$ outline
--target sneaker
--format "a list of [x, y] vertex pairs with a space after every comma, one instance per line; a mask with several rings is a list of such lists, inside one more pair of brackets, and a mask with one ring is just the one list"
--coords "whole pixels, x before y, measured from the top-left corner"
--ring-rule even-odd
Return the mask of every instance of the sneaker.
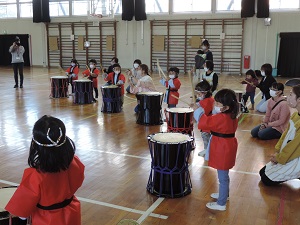
[[226, 209], [226, 205], [222, 206], [217, 204], [217, 202], [210, 202], [206, 204], [206, 207], [213, 210], [225, 211]]
[[248, 108], [246, 108], [241, 112], [245, 113], [249, 113], [249, 112]]
[[[219, 193], [213, 193], [209, 196], [212, 198], [217, 200], [219, 197]], [[227, 199], [228, 202], [229, 198], [229, 196]]]
[[199, 156], [204, 157], [206, 152], [206, 150], [203, 150], [199, 152], [198, 155]]
[[14, 88], [18, 88], [18, 85], [14, 85]]
[[20, 85], [20, 88], [23, 88], [23, 85]]

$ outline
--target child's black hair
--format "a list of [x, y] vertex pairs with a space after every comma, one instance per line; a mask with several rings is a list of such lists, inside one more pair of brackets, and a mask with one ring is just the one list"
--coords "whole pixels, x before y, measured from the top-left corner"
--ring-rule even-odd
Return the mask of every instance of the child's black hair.
[[257, 79], [255, 72], [251, 69], [247, 71], [246, 74], [247, 75], [252, 75], [250, 76], [254, 79]]
[[213, 71], [214, 69], [214, 63], [210, 60], [206, 60], [205, 63], [207, 69], [208, 67], [208, 70]]
[[175, 77], [178, 78], [179, 72], [180, 71], [179, 68], [175, 67], [170, 67], [168, 71], [169, 72], [173, 71], [174, 73], [175, 71]]
[[203, 92], [207, 92], [205, 96], [205, 98], [208, 98], [212, 96], [211, 87], [211, 86], [207, 80], [202, 80], [195, 86], [195, 90], [198, 91]]
[[134, 65], [136, 63], [140, 65], [142, 64], [141, 60], [140, 59], [136, 59], [135, 61], [134, 59]]
[[203, 50], [199, 50], [198, 49], [197, 54], [204, 54], [204, 51]]
[[[69, 166], [73, 159], [75, 151], [75, 145], [71, 139], [66, 136], [66, 130], [65, 126], [63, 122], [57, 118], [51, 116], [45, 115], [38, 120], [35, 124], [32, 133], [33, 133], [33, 137], [30, 148], [28, 160], [28, 165], [33, 168], [40, 172], [49, 173], [54, 173], [69, 169]], [[53, 145], [53, 140], [57, 146]]]
[[113, 70], [115, 67], [119, 67], [121, 71], [121, 68], [120, 64], [116, 63], [113, 65]]
[[145, 74], [149, 75], [149, 69], [147, 65], [145, 64], [140, 64], [140, 66], [141, 70], [145, 71]]
[[71, 64], [72, 62], [75, 63], [78, 67], [79, 69], [80, 67], [80, 66], [77, 60], [75, 58], [71, 60]]
[[229, 89], [222, 89], [216, 93], [215, 98], [214, 96], [215, 101], [220, 103], [224, 106], [228, 106], [230, 108], [223, 113], [226, 113], [231, 114], [231, 118], [234, 119], [236, 119], [238, 112], [238, 104], [235, 92], [233, 90]]
[[114, 57], [110, 60], [113, 61], [113, 59], [116, 65], [119, 61], [117, 57]]
[[98, 62], [94, 59], [90, 59], [89, 62], [90, 63], [92, 63], [96, 65], [97, 63]]
[[279, 95], [283, 95], [284, 89], [284, 84], [283, 84], [279, 82], [277, 83], [278, 82], [273, 82], [271, 86], [273, 88], [279, 91], [281, 91], [283, 92]]

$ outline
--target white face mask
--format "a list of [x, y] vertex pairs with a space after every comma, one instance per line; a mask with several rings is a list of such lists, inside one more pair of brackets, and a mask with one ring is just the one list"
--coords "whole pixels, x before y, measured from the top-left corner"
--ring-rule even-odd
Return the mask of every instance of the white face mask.
[[90, 64], [90, 68], [93, 69], [94, 67], [94, 65], [92, 64]]
[[261, 75], [264, 76], [265, 76], [265, 71], [261, 71]]
[[272, 90], [269, 91], [271, 97], [276, 97], [277, 96], [276, 91]]
[[118, 74], [121, 72], [117, 70], [115, 71], [113, 72], [118, 75]]
[[208, 68], [206, 67], [204, 67], [205, 72], [209, 71], [208, 70]]
[[202, 50], [204, 51], [208, 48], [206, 46], [201, 46]]
[[133, 66], [135, 69], [139, 67], [139, 64], [135, 63], [134, 62]]
[[221, 109], [223, 107], [220, 107], [214, 106], [214, 110], [216, 114], [217, 113], [218, 114], [222, 112]]
[[76, 64], [75, 63], [71, 63], [71, 65], [73, 68]]
[[169, 75], [169, 78], [174, 79], [175, 77], [175, 75]]

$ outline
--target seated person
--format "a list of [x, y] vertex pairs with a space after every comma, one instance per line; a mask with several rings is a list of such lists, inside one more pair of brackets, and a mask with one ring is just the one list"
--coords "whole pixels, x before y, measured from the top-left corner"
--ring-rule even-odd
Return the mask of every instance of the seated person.
[[294, 179], [298, 179], [300, 176], [300, 118], [300, 85], [298, 85], [293, 87], [287, 99], [287, 101], [289, 106], [298, 110], [291, 116], [288, 128], [284, 132], [275, 147], [276, 152], [271, 157], [270, 162], [265, 165], [260, 171], [261, 180], [264, 185], [270, 186], [277, 185], [283, 182]]
[[287, 127], [290, 115], [290, 110], [286, 101], [283, 96], [284, 86], [282, 83], [278, 83], [274, 82], [271, 87], [270, 94], [271, 98], [268, 100], [266, 114], [263, 120], [263, 123], [259, 125], [252, 129], [251, 134], [254, 137], [258, 137], [259, 139], [266, 140], [277, 139], [281, 137], [281, 135]]

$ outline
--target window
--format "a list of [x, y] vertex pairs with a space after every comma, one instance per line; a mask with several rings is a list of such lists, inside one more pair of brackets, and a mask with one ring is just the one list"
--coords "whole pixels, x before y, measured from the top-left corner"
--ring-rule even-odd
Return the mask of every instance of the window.
[[216, 7], [217, 11], [240, 11], [241, 9], [241, 0], [217, 0], [217, 5]]
[[298, 9], [299, 7], [299, 0], [287, 0], [289, 1], [285, 0], [269, 0], [270, 8], [271, 9]]
[[19, 4], [20, 16], [22, 18], [28, 18], [33, 17], [32, 6], [33, 8], [32, 4], [32, 0], [19, 0]]
[[17, 5], [15, 4], [7, 4], [3, 5], [0, 5], [0, 18], [17, 18]]
[[58, 1], [50, 0], [49, 5], [50, 17], [65, 16], [69, 16], [69, 1]]
[[88, 8], [89, 4], [89, 1], [84, 0], [80, 0], [76, 1], [77, 0], [73, 1], [72, 2], [72, 15], [87, 15]]
[[146, 13], [168, 13], [169, 9], [169, 0], [146, 0]]
[[122, 0], [104, 0], [100, 1], [97, 1], [91, 2], [92, 6], [95, 10], [95, 14], [108, 15], [112, 15], [112, 7], [114, 10], [114, 14], [121, 14], [122, 12], [122, 3], [121, 5]]
[[173, 0], [173, 12], [201, 12], [199, 11], [210, 12], [211, 10], [211, 1], [213, 0]]

